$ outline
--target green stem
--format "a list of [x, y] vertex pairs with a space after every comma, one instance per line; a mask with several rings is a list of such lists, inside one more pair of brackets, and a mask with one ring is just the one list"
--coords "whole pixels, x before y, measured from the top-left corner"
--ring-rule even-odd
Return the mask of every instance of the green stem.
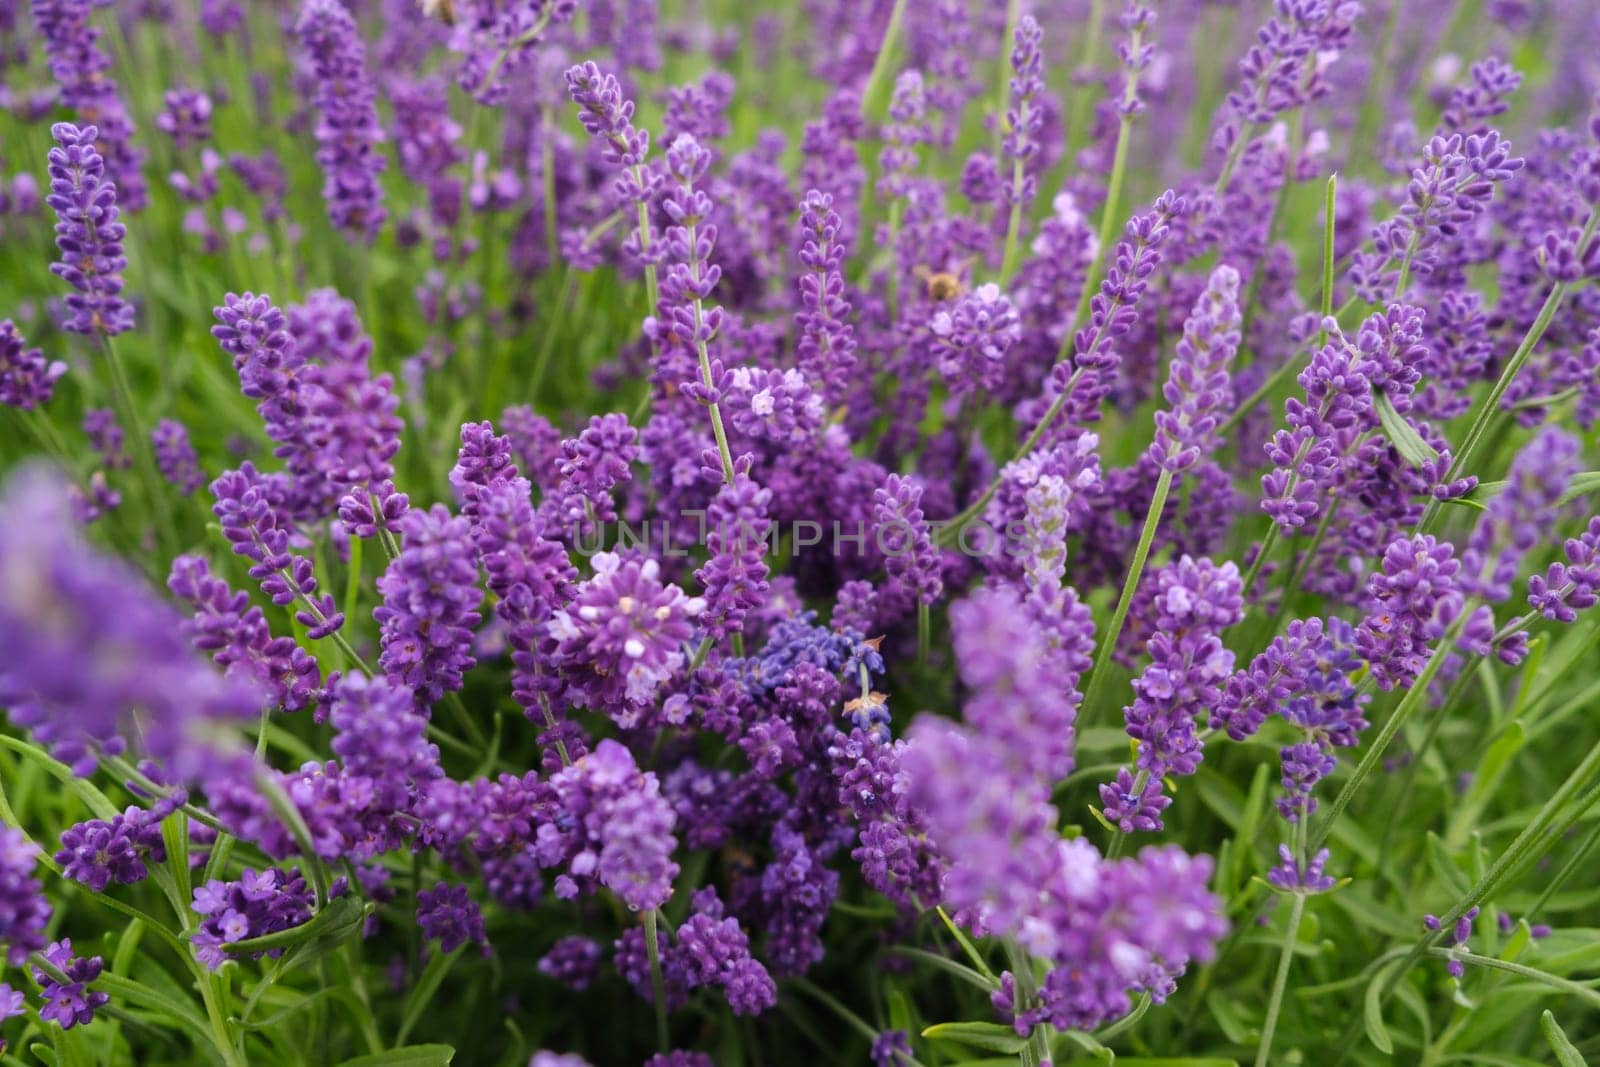
[[[1440, 639], [1433, 653], [1421, 673], [1406, 691], [1404, 697], [1384, 725], [1343, 787], [1330, 805], [1326, 815], [1308, 846], [1310, 854], [1315, 854], [1329, 835], [1332, 827], [1381, 758], [1396, 734], [1415, 711], [1427, 698], [1432, 679], [1454, 651], [1455, 640], [1460, 627], [1459, 620]], [[1459, 619], [1463, 620], [1470, 616], [1476, 604], [1470, 600], [1463, 606]]]
[[[1098, 278], [1120, 222], [1118, 218], [1121, 194], [1124, 185], [1133, 121], [1133, 116], [1125, 107], [1120, 117], [1111, 173], [1107, 186], [1098, 235], [1098, 246], [1089, 270], [1085, 275], [1086, 283], [1080, 291], [1072, 327], [1063, 338], [1063, 359], [1076, 331], [1081, 329], [1089, 314], [1091, 297], [1094, 291], [1087, 283], [1087, 279]], [[1138, 78], [1130, 72], [1123, 96], [1124, 104], [1131, 104], [1137, 94]], [[1133, 45], [1138, 48], [1138, 38], [1135, 34]]]
[[907, 0], [895, 0], [873, 66], [861, 95], [862, 106], [865, 117], [872, 119], [878, 116], [880, 102], [885, 94], [884, 85], [898, 40]]
[[1110, 623], [1099, 645], [1091, 671], [1088, 690], [1080, 707], [1085, 715], [1093, 715], [1098, 706], [1097, 700], [1107, 683], [1107, 678], [1112, 670], [1111, 660], [1144, 568], [1171, 489], [1173, 477], [1171, 471], [1163, 470], [1159, 477], [1132, 560]]
[[657, 928], [657, 910], [653, 908], [645, 912], [643, 918], [644, 932], [650, 972], [658, 1050], [664, 1053], [669, 1050], [669, 1038], [665, 986], [660, 957]]
[[1269, 1002], [1255, 1061], [1255, 1067], [1266, 1067], [1269, 1057], [1292, 962], [1294, 948], [1305, 905], [1305, 894], [1295, 892], [1285, 933], [1283, 946]]
[[163, 545], [172, 546], [177, 544], [177, 537], [171, 514], [162, 501], [164, 483], [155, 460], [152, 442], [145, 431], [142, 417], [137, 406], [124, 365], [110, 336], [102, 333], [100, 337], [110, 371], [120, 416], [130, 436], [135, 439], [131, 445], [146, 486], [146, 502], [148, 511], [152, 513]]
[[[1471, 470], [1486, 437], [1488, 426], [1498, 413], [1503, 396], [1548, 329], [1571, 287], [1569, 283], [1561, 282], [1553, 286], [1535, 320], [1489, 392], [1480, 403], [1468, 431], [1444, 481], [1449, 482], [1462, 476], [1463, 472]], [[1580, 254], [1587, 248], [1600, 220], [1600, 208], [1592, 210], [1578, 243]], [[1430, 532], [1436, 525], [1443, 505], [1437, 501], [1431, 501], [1418, 528], [1419, 532]]]

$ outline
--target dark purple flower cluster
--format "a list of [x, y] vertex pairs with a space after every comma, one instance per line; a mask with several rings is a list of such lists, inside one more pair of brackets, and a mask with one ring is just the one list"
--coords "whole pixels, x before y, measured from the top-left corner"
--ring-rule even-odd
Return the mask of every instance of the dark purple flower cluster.
[[[312, 891], [301, 874], [270, 867], [259, 872], [246, 867], [237, 881], [230, 882], [214, 879], [195, 889], [191, 908], [202, 917], [192, 939], [196, 958], [214, 972], [233, 956], [228, 946], [303, 924], [312, 917]], [[271, 948], [264, 953], [274, 958], [282, 954], [283, 948]]]
[[151, 432], [151, 441], [157, 466], [162, 476], [184, 496], [189, 496], [207, 484], [207, 478], [200, 468], [197, 455], [190, 440], [187, 428], [176, 420], [162, 418]]
[[194, 612], [193, 618], [183, 625], [183, 632], [196, 649], [211, 653], [213, 659], [230, 675], [242, 675], [269, 693], [273, 705], [288, 711], [298, 711], [316, 702], [321, 694], [322, 673], [316, 660], [290, 637], [274, 637], [260, 608], [250, 605], [247, 593], [233, 591], [224, 580], [212, 574], [208, 562], [197, 556], [175, 557], [167, 584], [168, 590]]
[[107, 821], [91, 820], [76, 824], [61, 835], [61, 848], [54, 857], [66, 876], [86, 885], [95, 892], [101, 892], [113, 881], [125, 885], [135, 884], [148, 876], [147, 859], [160, 863], [167, 859], [159, 822], [177, 805], [173, 804], [147, 810], [131, 807]]
[[19, 408], [24, 411], [31, 411], [47, 403], [53, 395], [55, 383], [67, 372], [65, 362], [47, 360], [39, 348], [28, 348], [25, 340], [10, 319], [0, 320], [0, 403]]
[[57, 1024], [64, 1030], [93, 1022], [96, 1011], [109, 1003], [109, 993], [89, 989], [90, 984], [101, 976], [104, 966], [101, 957], [78, 957], [73, 955], [70, 938], [50, 943], [43, 951], [43, 957], [65, 981], [37, 966], [33, 970], [34, 978], [39, 984], [44, 1007], [40, 1011], [40, 1018]]
[[320, 116], [315, 131], [319, 145], [317, 157], [325, 176], [323, 193], [333, 225], [352, 236], [371, 244], [387, 217], [379, 178], [388, 160], [377, 148], [383, 137], [375, 106], [376, 88], [366, 68], [366, 51], [354, 18], [339, 0], [304, 0], [294, 28], [315, 77], [315, 102]]
[[0, 962], [20, 967], [29, 954], [45, 947], [44, 929], [51, 916], [51, 909], [33, 872], [38, 849], [21, 831], [7, 826], [0, 826]]
[[482, 619], [476, 609], [482, 597], [468, 519], [452, 515], [440, 504], [428, 510], [412, 509], [398, 524], [404, 547], [377, 583], [384, 602], [373, 614], [380, 627], [380, 663], [386, 675], [398, 686], [415, 692], [420, 705], [428, 708], [446, 693], [461, 689], [463, 674], [475, 661], [472, 651], [473, 631]]
[[641, 772], [628, 749], [615, 741], [601, 741], [594, 751], [552, 777], [549, 781], [564, 814], [560, 822], [541, 827], [538, 846], [543, 861], [565, 856], [570, 874], [557, 879], [557, 895], [574, 896], [582, 885], [598, 883], [613, 891], [631, 910], [640, 911], [660, 907], [672, 894], [672, 880], [680, 869], [671, 857], [675, 847], [673, 810], [660, 793], [659, 781], [652, 772]]
[[485, 943], [486, 935], [483, 919], [477, 904], [471, 900], [466, 885], [444, 883], [431, 890], [420, 890], [417, 894], [417, 909], [416, 918], [424, 940], [438, 941], [441, 952], [450, 953], [466, 942]]

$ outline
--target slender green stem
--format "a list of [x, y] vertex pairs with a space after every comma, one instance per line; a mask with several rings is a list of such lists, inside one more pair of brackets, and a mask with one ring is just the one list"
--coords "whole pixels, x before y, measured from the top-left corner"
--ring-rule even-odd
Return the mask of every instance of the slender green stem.
[[[1560, 282], [1552, 287], [1538, 315], [1491, 389], [1481, 400], [1466, 435], [1444, 480], [1448, 482], [1473, 469], [1486, 437], [1489, 424], [1498, 414], [1503, 396], [1548, 329], [1571, 287], [1570, 283]], [[1591, 212], [1578, 243], [1580, 254], [1587, 248], [1600, 220], [1600, 207]], [[1418, 528], [1421, 533], [1431, 531], [1436, 525], [1443, 505], [1437, 501], [1431, 501]]]
[[[1329, 806], [1327, 813], [1309, 844], [1309, 851], [1314, 854], [1326, 839], [1332, 827], [1376, 766], [1396, 734], [1410, 717], [1427, 699], [1431, 682], [1446, 660], [1455, 654], [1455, 641], [1461, 625], [1459, 620], [1440, 638], [1432, 655], [1420, 674], [1405, 692], [1404, 696], [1369, 747], [1349, 779]], [[1464, 620], [1470, 616], [1475, 606], [1470, 599], [1463, 607], [1459, 619]]]
[[931, 610], [928, 603], [919, 600], [917, 614], [918, 652], [918, 662], [925, 664], [928, 659], [928, 655], [931, 643]]
[[907, 0], [895, 0], [871, 71], [862, 92], [861, 98], [864, 115], [871, 120], [880, 114], [880, 106], [886, 95], [885, 84], [901, 30]]
[[1273, 1040], [1292, 962], [1294, 948], [1305, 905], [1305, 893], [1294, 893], [1292, 897], [1291, 911], [1285, 933], [1283, 946], [1274, 981], [1255, 1061], [1255, 1067], [1267, 1067]]
[[[1087, 85], [1078, 84], [1071, 87], [1072, 106], [1065, 137], [1068, 148], [1064, 159], [1068, 167], [1074, 167], [1078, 152], [1086, 142], [1089, 115], [1095, 101]], [[1104, 18], [1104, 0], [1091, 0], [1079, 61], [1072, 74], [1074, 79], [1085, 76], [1092, 70], [1098, 53]]]
[[[1099, 277], [1120, 222], [1119, 215], [1120, 199], [1124, 183], [1134, 115], [1125, 106], [1120, 117], [1111, 173], [1108, 181], [1098, 235], [1097, 249], [1089, 270], [1085, 275], [1086, 283], [1079, 293], [1078, 303], [1073, 316], [1073, 324], [1063, 340], [1063, 356], [1077, 330], [1081, 329], [1088, 317], [1093, 290], [1086, 280]], [[1130, 106], [1137, 95], [1138, 77], [1130, 72], [1124, 92], [1123, 103]], [[1136, 34], [1132, 45], [1137, 49], [1139, 41]]]
[[1579, 847], [1568, 859], [1554, 876], [1546, 882], [1539, 896], [1523, 915], [1531, 921], [1533, 917], [1541, 912], [1554, 894], [1571, 876], [1600, 841], [1600, 822], [1597, 822]]
[[1133, 557], [1111, 620], [1099, 644], [1091, 671], [1088, 689], [1081, 706], [1083, 713], [1093, 716], [1098, 706], [1098, 697], [1104, 689], [1112, 669], [1111, 660], [1136, 591], [1169, 495], [1173, 479], [1171, 471], [1163, 470], [1159, 476]]
[[643, 917], [644, 933], [650, 972], [658, 1050], [665, 1053], [669, 1048], [666, 995], [658, 942], [657, 919], [657, 910], [653, 908], [646, 911]]
[[1322, 316], [1325, 324], [1319, 329], [1319, 347], [1327, 342], [1326, 320], [1332, 315], [1334, 278], [1333, 274], [1334, 260], [1337, 173], [1328, 178], [1325, 189], [1325, 204], [1322, 287]]
[[162, 500], [164, 483], [155, 460], [153, 443], [145, 431], [143, 419], [135, 400], [125, 368], [111, 337], [103, 332], [100, 336], [108, 365], [121, 418], [133, 440], [131, 447], [145, 484], [147, 509], [153, 516], [163, 544], [169, 546], [177, 545], [177, 536], [170, 511]]
[[1278, 524], [1274, 521], [1270, 524], [1257, 552], [1243, 578], [1241, 588], [1243, 595], [1248, 596], [1261, 572], [1265, 562], [1275, 546], [1280, 535]]

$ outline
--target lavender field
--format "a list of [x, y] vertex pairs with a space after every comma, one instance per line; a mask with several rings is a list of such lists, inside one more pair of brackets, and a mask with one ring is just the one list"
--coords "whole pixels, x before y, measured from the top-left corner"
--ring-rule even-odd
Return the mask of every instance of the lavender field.
[[1593, 0], [583, 0], [0, 0], [0, 1067], [440, 1067], [1484, 1065], [1578, 1067], [1600, 1057], [1600, 13]]

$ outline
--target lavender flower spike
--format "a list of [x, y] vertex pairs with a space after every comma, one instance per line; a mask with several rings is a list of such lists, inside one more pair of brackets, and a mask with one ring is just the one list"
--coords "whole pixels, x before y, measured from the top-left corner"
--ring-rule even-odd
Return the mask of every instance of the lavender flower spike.
[[50, 191], [46, 202], [57, 212], [56, 241], [61, 257], [50, 269], [77, 291], [65, 299], [69, 314], [61, 326], [71, 332], [114, 336], [133, 328], [133, 307], [122, 298], [123, 282], [121, 271], [127, 266], [122, 244], [126, 230], [119, 220], [116, 185], [106, 177], [105, 161], [95, 147], [97, 127], [57, 123], [51, 132], [58, 145], [47, 154]]
[[1163, 394], [1170, 408], [1155, 413], [1156, 435], [1148, 453], [1150, 460], [1175, 474], [1190, 468], [1217, 446], [1218, 413], [1232, 397], [1228, 367], [1240, 344], [1239, 274], [1225, 263], [1213, 270], [1206, 288], [1186, 322]]
[[365, 50], [354, 19], [339, 0], [305, 0], [294, 30], [307, 54], [316, 80], [315, 103], [321, 116], [315, 130], [319, 146], [317, 157], [325, 176], [323, 192], [334, 226], [371, 244], [387, 217], [379, 177], [388, 162], [377, 148], [383, 137], [375, 106], [376, 88], [367, 71]]

